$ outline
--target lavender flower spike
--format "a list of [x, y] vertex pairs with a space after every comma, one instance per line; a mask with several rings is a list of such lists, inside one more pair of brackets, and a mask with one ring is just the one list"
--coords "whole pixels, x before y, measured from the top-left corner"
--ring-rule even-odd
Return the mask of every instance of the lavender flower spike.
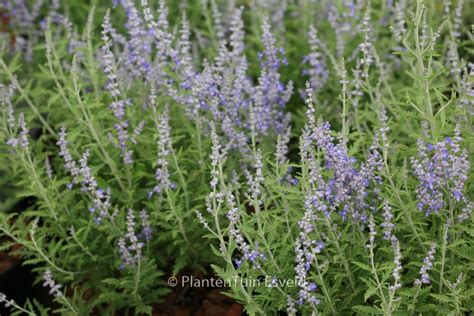
[[126, 266], [133, 267], [137, 265], [141, 259], [141, 250], [143, 247], [143, 243], [138, 241], [138, 238], [135, 233], [135, 217], [132, 209], [129, 209], [127, 216], [127, 232], [124, 237], [119, 239], [118, 243], [119, 249], [120, 254], [123, 261], [122, 268]]
[[300, 231], [299, 236], [295, 243], [295, 264], [296, 262], [295, 270], [299, 288], [297, 303], [301, 305], [308, 303], [313, 306], [318, 305], [320, 302], [313, 293], [317, 288], [317, 284], [307, 281], [308, 273], [311, 268], [311, 266], [316, 259], [316, 255], [320, 253], [324, 249], [325, 245], [323, 241], [318, 241], [312, 238], [311, 234], [315, 229], [314, 221], [316, 220], [315, 209], [317, 209], [314, 203], [315, 197], [318, 195], [309, 191], [305, 199], [305, 211], [302, 219], [298, 223]]
[[291, 127], [288, 127], [284, 133], [283, 134], [279, 134], [278, 137], [276, 148], [275, 156], [276, 160], [279, 165], [283, 165], [287, 161], [287, 157], [286, 156], [288, 152], [288, 144], [290, 140], [291, 131]]
[[316, 94], [324, 85], [327, 80], [328, 80], [329, 74], [321, 53], [322, 48], [322, 44], [318, 38], [317, 31], [313, 25], [311, 25], [309, 30], [308, 37], [309, 37], [308, 41], [310, 46], [311, 52], [310, 54], [304, 57], [303, 62], [309, 64], [310, 68], [303, 70], [303, 75], [308, 75], [311, 86], [315, 91]]
[[265, 260], [266, 256], [258, 250], [258, 244], [255, 245], [254, 250], [245, 239], [238, 227], [237, 228], [240, 218], [240, 213], [238, 208], [236, 204], [235, 197], [230, 190], [226, 195], [226, 203], [229, 210], [226, 215], [229, 220], [229, 234], [235, 241], [238, 250], [242, 253], [242, 258], [234, 260], [239, 268], [243, 262], [248, 261], [251, 263], [254, 269], [260, 269], [261, 267], [258, 259]]
[[245, 48], [244, 39], [245, 35], [244, 28], [244, 24], [242, 20], [242, 16], [243, 6], [235, 9], [230, 22], [230, 29], [231, 33], [230, 38], [230, 45], [232, 48], [232, 54], [234, 57], [238, 57], [242, 56], [242, 54]]
[[172, 153], [172, 149], [171, 128], [169, 124], [169, 114], [167, 108], [164, 114], [160, 115], [158, 118], [157, 128], [159, 133], [158, 142], [158, 152], [157, 167], [155, 176], [157, 183], [149, 194], [149, 198], [154, 194], [160, 194], [164, 191], [169, 188], [173, 188], [175, 184], [171, 182], [170, 177], [168, 166], [168, 156]]
[[218, 173], [217, 168], [219, 164], [225, 159], [226, 155], [226, 151], [219, 142], [219, 138], [216, 132], [214, 125], [211, 125], [211, 135], [212, 147], [212, 151], [210, 156], [212, 169], [211, 172], [211, 179], [210, 184], [212, 189], [214, 190], [217, 188], [218, 180]]
[[376, 226], [374, 219], [372, 215], [370, 215], [369, 220], [369, 225], [368, 223], [369, 231], [369, 245], [367, 245], [367, 248], [371, 248], [372, 249], [374, 248], [375, 240], [375, 236], [377, 235]]
[[400, 245], [397, 239], [395, 237], [395, 241], [393, 242], [394, 254], [394, 262], [395, 266], [393, 270], [392, 271], [392, 275], [394, 279], [394, 284], [389, 286], [389, 290], [394, 293], [397, 289], [401, 288], [401, 286], [400, 279], [401, 281], [400, 272], [401, 272], [403, 267], [402, 266], [401, 261], [402, 257], [400, 249]]
[[106, 88], [111, 94], [114, 98], [118, 97], [120, 94], [119, 86], [117, 80], [117, 75], [115, 70], [116, 66], [116, 61], [114, 56], [111, 50], [112, 46], [112, 42], [109, 36], [112, 32], [112, 27], [110, 19], [110, 10], [108, 10], [104, 18], [104, 21], [102, 25], [102, 39], [104, 43], [102, 47], [102, 63], [104, 68], [104, 72], [107, 77], [107, 84]]
[[153, 230], [152, 229], [150, 225], [149, 216], [146, 210], [142, 210], [139, 215], [141, 220], [142, 227], [142, 231], [141, 234], [146, 241], [149, 242], [151, 239]]
[[49, 287], [50, 289], [49, 293], [51, 296], [51, 294], [55, 296], [55, 297], [63, 295], [61, 294], [63, 293], [59, 290], [62, 288], [62, 285], [55, 282], [53, 278], [52, 273], [50, 269], [47, 269], [45, 272], [43, 277], [44, 281], [43, 286], [45, 287]]
[[295, 305], [290, 295], [288, 295], [287, 302], [287, 311], [288, 315], [292, 316], [296, 315], [297, 311], [297, 308], [296, 310]]
[[15, 128], [15, 123], [14, 112], [12, 103], [12, 99], [14, 94], [15, 87], [14, 83], [7, 86], [0, 84], [0, 103], [2, 106], [6, 106], [7, 118], [7, 122], [8, 126], [11, 130]]
[[[29, 146], [28, 131], [23, 113], [20, 113], [18, 119], [17, 124], [18, 122], [18, 127], [20, 130], [18, 137], [19, 138], [12, 137], [7, 141], [7, 145], [12, 146], [10, 147], [15, 147], [19, 145], [20, 148], [25, 149]], [[14, 122], [13, 114], [13, 110], [11, 113], [8, 109], [8, 114], [9, 118], [8, 119], [8, 123], [11, 128], [14, 128], [14, 123], [11, 123], [12, 118]]]
[[67, 132], [66, 128], [62, 127], [59, 133], [59, 139], [56, 144], [60, 147], [59, 156], [63, 157], [64, 163], [64, 168], [70, 173], [73, 178], [72, 182], [68, 185], [68, 189], [71, 189], [73, 185], [77, 182], [77, 178], [79, 175], [79, 169], [76, 165], [76, 161], [72, 157], [67, 146], [68, 144], [66, 137], [67, 137]]
[[391, 221], [392, 220], [394, 216], [392, 213], [392, 209], [389, 204], [385, 201], [384, 204], [383, 208], [384, 212], [383, 215], [384, 221], [381, 225], [383, 228], [384, 235], [382, 239], [389, 240], [393, 243], [397, 242], [397, 238], [392, 234], [392, 231], [395, 226]]
[[258, 203], [262, 193], [261, 188], [264, 181], [263, 173], [262, 169], [263, 167], [261, 150], [258, 149], [254, 158], [255, 162], [254, 163], [255, 172], [255, 176], [251, 175], [248, 171], [246, 172], [247, 182], [249, 189], [248, 194], [249, 198], [251, 198], [253, 202]]
[[420, 273], [421, 279], [417, 278], [414, 282], [415, 285], [430, 284], [430, 279], [428, 273], [428, 271], [432, 269], [433, 265], [434, 258], [436, 251], [436, 245], [437, 244], [433, 243], [429, 251], [423, 261], [423, 265], [420, 269], [419, 275]]

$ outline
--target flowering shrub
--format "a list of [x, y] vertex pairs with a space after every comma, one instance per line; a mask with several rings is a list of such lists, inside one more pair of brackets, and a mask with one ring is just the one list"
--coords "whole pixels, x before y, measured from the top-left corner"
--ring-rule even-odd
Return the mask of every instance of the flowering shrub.
[[[118, 313], [152, 314], [155, 307], [172, 291], [168, 278], [181, 275], [187, 269], [200, 269], [227, 281], [226, 294], [240, 303], [249, 315], [286, 314], [465, 314], [474, 310], [474, 273], [471, 158], [473, 91], [472, 41], [463, 12], [470, 3], [389, 1], [292, 2], [256, 1], [237, 3], [202, 1], [182, 7], [161, 2], [124, 0], [88, 9], [88, 16], [60, 14], [63, 2], [37, 3], [32, 11], [27, 1], [2, 1], [0, 7], [9, 24], [2, 32], [23, 42], [4, 41], [0, 64], [3, 77], [0, 87], [2, 171], [18, 197], [31, 201], [21, 212], [6, 210], [0, 213], [0, 250], [19, 256], [24, 265], [30, 265], [55, 302], [46, 308], [33, 298], [22, 305], [0, 292], [0, 300], [15, 314], [111, 315]], [[70, 20], [84, 21], [75, 26]]]

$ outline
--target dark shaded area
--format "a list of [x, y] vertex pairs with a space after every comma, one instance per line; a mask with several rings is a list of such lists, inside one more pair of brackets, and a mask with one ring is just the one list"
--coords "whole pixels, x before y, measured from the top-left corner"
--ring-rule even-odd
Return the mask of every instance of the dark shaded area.
[[[40, 285], [42, 284], [33, 285], [37, 275], [32, 271], [35, 267], [31, 266], [24, 266], [19, 258], [12, 254], [15, 250], [21, 249], [21, 245], [13, 245], [9, 251], [0, 251], [0, 291], [6, 295], [8, 300], [13, 299], [18, 305], [23, 306], [26, 302], [27, 298], [31, 299], [35, 299], [44, 306], [51, 306], [51, 300], [46, 290]], [[30, 206], [35, 204], [36, 199], [32, 198], [23, 198], [10, 209], [12, 213], [20, 213], [25, 210]], [[3, 304], [0, 304], [0, 315], [10, 315], [9, 309], [6, 309]], [[6, 241], [5, 239], [0, 239], [0, 244]]]
[[[163, 302], [154, 306], [152, 316], [239, 316], [244, 315], [242, 306], [234, 300], [223, 293], [229, 290], [228, 288], [212, 286], [218, 283], [214, 281], [220, 278], [212, 272], [210, 266], [205, 273], [200, 270], [193, 270], [186, 269], [181, 273], [176, 276], [176, 286], [172, 287], [172, 291], [165, 297]], [[201, 286], [193, 286], [193, 281], [182, 284], [183, 276], [190, 278], [196, 282]]]
[[[19, 260], [16, 261], [12, 262], [10, 268], [6, 271], [0, 274], [0, 292], [5, 293], [8, 299], [13, 299], [18, 305], [23, 306], [25, 303], [27, 298], [31, 299], [35, 299], [42, 303], [45, 306], [49, 305], [48, 293], [41, 286], [41, 284], [33, 285], [36, 275], [31, 271], [31, 267], [21, 265]], [[2, 303], [0, 306], [0, 315], [10, 315], [9, 309], [6, 309]], [[0, 263], [5, 263], [5, 261], [10, 259], [0, 255]]]

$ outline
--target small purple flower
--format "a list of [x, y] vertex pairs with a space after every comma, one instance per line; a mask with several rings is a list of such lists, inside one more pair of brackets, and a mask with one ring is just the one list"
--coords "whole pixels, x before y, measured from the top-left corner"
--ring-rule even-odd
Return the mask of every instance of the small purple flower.
[[9, 139], [6, 143], [8, 145], [12, 147], [14, 147], [18, 146], [19, 142], [20, 141], [16, 138], [13, 138], [13, 137]]
[[308, 287], [308, 291], [312, 292], [316, 291], [317, 287], [318, 288], [316, 284], [314, 282], [310, 282], [312, 283], [309, 283]]

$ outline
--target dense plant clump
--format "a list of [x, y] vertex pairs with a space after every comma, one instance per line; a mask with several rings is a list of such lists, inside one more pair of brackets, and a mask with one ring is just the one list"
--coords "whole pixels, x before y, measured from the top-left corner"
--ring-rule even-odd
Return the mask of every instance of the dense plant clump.
[[[474, 101], [472, 7], [471, 1], [350, 1], [172, 1], [123, 0], [92, 6], [85, 2], [0, 0], [0, 102], [2, 117], [0, 134], [2, 191], [8, 192], [0, 214], [0, 250], [19, 257], [24, 265], [30, 265], [55, 302], [47, 306], [31, 298], [22, 305], [0, 292], [0, 301], [15, 315], [151, 314], [172, 290], [167, 279], [198, 269], [224, 280], [226, 294], [242, 305], [248, 315], [269, 315], [285, 312], [289, 315], [393, 315], [397, 314], [466, 315], [474, 311], [474, 247], [472, 159]], [[20, 199], [29, 199], [20, 212], [11, 206]]]

